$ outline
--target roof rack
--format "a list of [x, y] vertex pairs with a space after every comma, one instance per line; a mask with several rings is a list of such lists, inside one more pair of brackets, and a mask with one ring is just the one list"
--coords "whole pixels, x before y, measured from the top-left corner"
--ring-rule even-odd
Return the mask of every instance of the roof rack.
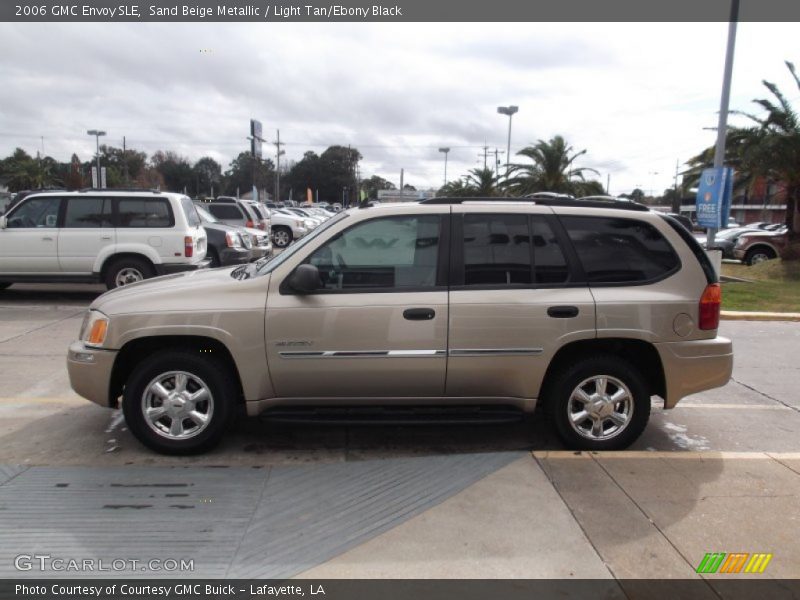
[[162, 192], [164, 191], [150, 188], [134, 188], [136, 187], [128, 188], [95, 188], [89, 187], [87, 188], [83, 188], [77, 191], [81, 193], [90, 192], [148, 192], [156, 194], [164, 193]]
[[501, 203], [512, 202], [518, 202], [531, 203], [544, 206], [581, 207], [592, 208], [607, 208], [646, 212], [650, 210], [647, 206], [633, 202], [604, 200], [583, 201], [579, 199], [557, 198], [536, 198], [514, 197], [437, 197], [421, 200], [419, 204], [461, 204], [467, 202], [497, 202]]

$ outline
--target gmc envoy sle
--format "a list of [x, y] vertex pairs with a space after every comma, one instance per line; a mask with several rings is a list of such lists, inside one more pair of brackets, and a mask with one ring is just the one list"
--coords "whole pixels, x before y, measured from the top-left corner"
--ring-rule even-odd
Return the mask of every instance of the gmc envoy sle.
[[129, 428], [143, 444], [162, 453], [203, 452], [218, 442], [241, 405], [250, 416], [265, 413], [325, 416], [326, 411], [358, 419], [360, 414], [409, 415], [431, 413], [467, 415], [466, 420], [532, 412], [539, 405], [569, 448], [605, 450], [625, 448], [641, 435], [649, 419], [652, 395], [661, 397], [667, 409], [687, 395], [723, 385], [731, 378], [732, 342], [717, 335], [721, 294], [716, 272], [698, 244], [680, 223], [632, 203], [543, 200], [439, 198], [420, 202], [353, 209], [340, 213], [274, 259], [241, 266], [167, 276], [107, 292], [91, 304], [78, 340], [68, 348], [68, 368], [73, 388], [82, 396], [106, 407], [122, 406]]

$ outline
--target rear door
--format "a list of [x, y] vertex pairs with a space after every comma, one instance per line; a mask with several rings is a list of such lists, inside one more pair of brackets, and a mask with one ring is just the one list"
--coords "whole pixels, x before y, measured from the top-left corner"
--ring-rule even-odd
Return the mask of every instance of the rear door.
[[111, 198], [87, 196], [66, 198], [63, 224], [59, 234], [58, 257], [61, 271], [66, 274], [91, 274], [96, 260], [105, 247], [114, 245], [116, 241], [116, 233], [113, 223], [113, 207]]
[[449, 345], [446, 394], [455, 397], [491, 397], [536, 398], [547, 367], [558, 348], [570, 341], [595, 337], [595, 308], [592, 294], [577, 272], [563, 231], [549, 207], [504, 205], [502, 209], [490, 206], [453, 206], [453, 226], [450, 281]]
[[41, 275], [59, 275], [58, 250], [58, 241], [59, 233], [58, 222], [61, 203], [61, 198], [50, 196], [32, 197], [25, 199], [9, 213], [6, 228], [0, 230], [0, 274]]
[[165, 259], [174, 261], [176, 256], [184, 256], [184, 236], [175, 232], [175, 216], [168, 199], [164, 197], [120, 197], [114, 199], [116, 210], [115, 215], [117, 252], [140, 251], [142, 244], [149, 245], [162, 261]]

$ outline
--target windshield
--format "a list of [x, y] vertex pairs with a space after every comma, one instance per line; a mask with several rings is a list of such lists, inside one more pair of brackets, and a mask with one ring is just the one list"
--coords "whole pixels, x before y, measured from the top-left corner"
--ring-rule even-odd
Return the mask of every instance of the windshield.
[[258, 275], [263, 275], [271, 272], [295, 253], [330, 227], [348, 216], [348, 212], [341, 212], [336, 215], [322, 224], [310, 233], [267, 262], [259, 266], [258, 271]]
[[200, 217], [203, 222], [212, 223], [210, 224], [220, 223], [220, 221], [210, 213], [203, 207], [196, 204], [195, 203], [195, 207]]

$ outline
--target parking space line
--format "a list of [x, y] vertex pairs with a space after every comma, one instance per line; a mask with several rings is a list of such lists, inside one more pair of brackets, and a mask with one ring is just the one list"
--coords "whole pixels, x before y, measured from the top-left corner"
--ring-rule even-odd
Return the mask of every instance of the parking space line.
[[753, 404], [721, 404], [699, 403], [695, 404], [688, 403], [684, 404], [680, 404], [675, 408], [712, 409], [741, 410], [747, 410], [751, 409], [756, 410], [794, 410], [790, 407], [782, 404], [775, 405]]
[[700, 460], [800, 460], [800, 452], [777, 453], [737, 451], [640, 451], [635, 450], [621, 451], [593, 452], [569, 451], [565, 450], [549, 451], [532, 451], [531, 455], [537, 459], [591, 459], [595, 457], [606, 459], [660, 459], [664, 458], [677, 459]]

